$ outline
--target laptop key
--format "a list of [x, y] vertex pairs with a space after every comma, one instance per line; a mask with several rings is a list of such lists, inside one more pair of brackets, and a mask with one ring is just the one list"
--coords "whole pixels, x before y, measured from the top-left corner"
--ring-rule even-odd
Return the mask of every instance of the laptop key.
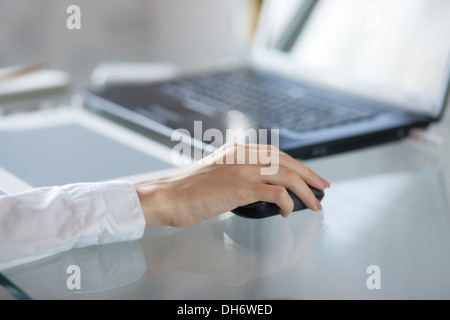
[[[193, 78], [173, 81], [160, 87], [163, 93], [183, 99], [189, 98], [211, 106], [222, 112], [228, 112], [235, 109], [268, 128], [282, 128], [296, 132], [302, 132], [315, 130], [370, 118], [376, 115], [375, 111], [357, 108], [356, 106], [337, 103], [325, 97], [312, 96], [304, 89], [293, 83], [282, 81], [255, 72], [243, 71], [241, 72], [224, 72]], [[292, 94], [296, 92], [300, 94]]]

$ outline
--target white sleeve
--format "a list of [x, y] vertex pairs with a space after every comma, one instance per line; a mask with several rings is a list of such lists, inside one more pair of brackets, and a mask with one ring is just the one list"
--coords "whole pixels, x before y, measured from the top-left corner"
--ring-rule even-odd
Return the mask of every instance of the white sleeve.
[[113, 182], [73, 184], [59, 187], [39, 188], [9, 196], [0, 196], [0, 270], [74, 248], [98, 244], [103, 244], [121, 241], [138, 239], [142, 237], [145, 227], [145, 221], [136, 190], [132, 183], [123, 181], [111, 181]]

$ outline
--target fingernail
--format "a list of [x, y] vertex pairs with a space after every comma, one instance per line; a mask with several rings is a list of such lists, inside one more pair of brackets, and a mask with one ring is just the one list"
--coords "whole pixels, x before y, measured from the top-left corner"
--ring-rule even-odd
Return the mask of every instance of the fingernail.
[[317, 209], [321, 211], [323, 209], [321, 204], [319, 200], [317, 198], [316, 200], [316, 205]]
[[318, 178], [320, 179], [322, 183], [325, 188], [329, 188], [330, 187], [330, 183], [328, 181], [321, 177]]

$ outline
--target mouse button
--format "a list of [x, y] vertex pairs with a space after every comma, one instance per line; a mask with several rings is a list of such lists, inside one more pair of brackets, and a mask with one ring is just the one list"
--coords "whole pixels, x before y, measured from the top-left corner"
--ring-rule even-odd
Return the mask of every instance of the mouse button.
[[313, 188], [310, 189], [313, 191], [313, 192], [316, 198], [320, 201], [322, 200], [325, 194], [324, 191]]

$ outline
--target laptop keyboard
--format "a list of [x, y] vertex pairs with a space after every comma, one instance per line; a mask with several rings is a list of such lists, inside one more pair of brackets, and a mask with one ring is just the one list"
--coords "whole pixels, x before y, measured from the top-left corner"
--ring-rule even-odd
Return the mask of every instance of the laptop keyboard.
[[326, 97], [312, 94], [297, 84], [268, 74], [246, 70], [224, 72], [171, 81], [161, 87], [163, 93], [183, 99], [191, 99], [205, 104], [222, 112], [227, 113], [233, 110], [237, 110], [266, 128], [282, 128], [296, 132], [305, 132], [340, 125], [346, 123], [364, 120], [373, 117], [377, 114], [376, 110], [358, 107], [357, 105], [334, 101]]

